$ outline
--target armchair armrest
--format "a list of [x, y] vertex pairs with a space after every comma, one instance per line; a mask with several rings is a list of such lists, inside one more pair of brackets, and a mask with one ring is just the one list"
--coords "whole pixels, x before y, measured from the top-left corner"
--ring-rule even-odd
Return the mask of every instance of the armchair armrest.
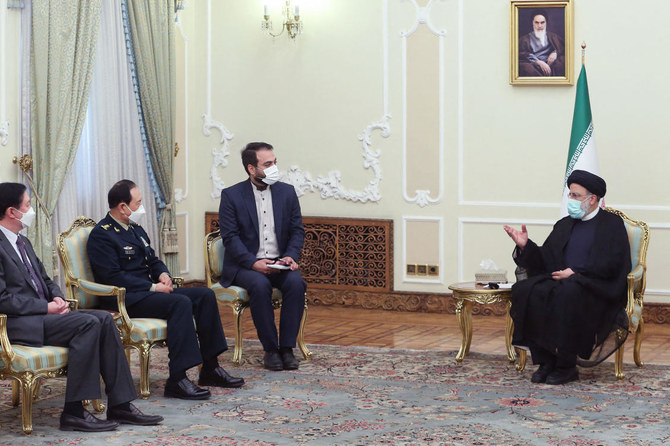
[[79, 304], [78, 300], [69, 298], [64, 298], [64, 299], [68, 304], [70, 312], [71, 311], [75, 311], [78, 309], [79, 305]]
[[629, 281], [632, 279], [637, 282], [637, 281], [641, 280], [644, 273], [644, 269], [643, 265], [639, 264], [628, 274], [627, 278], [628, 277]]
[[7, 319], [7, 314], [0, 314], [0, 346], [2, 349], [0, 356], [5, 363], [5, 367], [9, 368], [15, 356], [15, 354], [8, 338], [6, 325]]
[[173, 285], [175, 288], [179, 288], [183, 287], [184, 280], [182, 277], [178, 277], [172, 277], [172, 281]]
[[639, 290], [644, 288], [644, 280], [645, 268], [643, 264], [638, 264], [627, 276], [627, 299], [626, 310], [629, 315], [633, 313], [636, 302], [635, 303], [637, 292]]
[[101, 296], [116, 296], [117, 300], [118, 314], [113, 317], [119, 323], [118, 327], [122, 337], [129, 337], [133, 327], [133, 324], [127, 312], [125, 302], [126, 289], [122, 287], [107, 285], [81, 279], [77, 279], [73, 285], [78, 287], [83, 291], [90, 294]]

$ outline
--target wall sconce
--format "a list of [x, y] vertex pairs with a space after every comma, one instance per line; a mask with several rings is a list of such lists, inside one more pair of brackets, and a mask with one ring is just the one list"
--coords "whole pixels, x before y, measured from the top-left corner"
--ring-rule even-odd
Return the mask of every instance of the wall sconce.
[[278, 37], [286, 30], [289, 37], [293, 39], [302, 33], [303, 26], [300, 19], [299, 6], [291, 7], [291, 0], [286, 0], [285, 4], [282, 9], [282, 14], [284, 21], [282, 25], [282, 29], [279, 33], [275, 34], [272, 31], [272, 22], [270, 18], [267, 5], [264, 6], [264, 19], [261, 24], [261, 29], [266, 32], [267, 35], [274, 37]]

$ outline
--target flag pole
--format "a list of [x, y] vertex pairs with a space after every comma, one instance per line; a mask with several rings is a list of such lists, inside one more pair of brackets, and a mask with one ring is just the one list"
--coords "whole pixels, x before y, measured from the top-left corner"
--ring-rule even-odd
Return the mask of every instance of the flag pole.
[[586, 45], [584, 41], [583, 41], [581, 45], [582, 51], [582, 65], [586, 64], [585, 63], [585, 51]]

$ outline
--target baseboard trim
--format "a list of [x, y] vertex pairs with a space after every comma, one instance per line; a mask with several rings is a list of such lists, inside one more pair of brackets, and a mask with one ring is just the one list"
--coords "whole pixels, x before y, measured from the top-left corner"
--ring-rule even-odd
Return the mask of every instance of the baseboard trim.
[[[456, 301], [450, 293], [428, 293], [393, 291], [387, 292], [353, 291], [322, 289], [312, 286], [308, 286], [307, 301], [309, 305], [339, 306], [370, 309], [381, 309], [389, 311], [399, 311], [433, 313], [456, 314]], [[670, 324], [670, 304], [656, 303], [645, 303], [643, 311], [643, 318], [645, 323], [660, 324]], [[503, 317], [507, 314], [507, 304], [503, 302], [485, 305], [473, 303], [472, 315]], [[206, 286], [206, 282], [199, 280], [186, 281], [185, 286]]]

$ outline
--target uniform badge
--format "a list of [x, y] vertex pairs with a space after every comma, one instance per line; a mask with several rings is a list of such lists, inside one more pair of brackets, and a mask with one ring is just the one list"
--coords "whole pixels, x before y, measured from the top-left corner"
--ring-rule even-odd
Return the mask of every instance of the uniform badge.
[[134, 255], [135, 253], [135, 251], [132, 246], [126, 246], [124, 247], [123, 247], [125, 256], [126, 255]]
[[105, 225], [101, 225], [101, 226], [104, 230], [108, 230], [111, 226], [111, 224], [103, 224]]
[[148, 247], [149, 245], [145, 239], [143, 238], [145, 237], [140, 236], [141, 241], [143, 242], [145, 247]]
[[115, 232], [120, 233], [120, 231], [115, 225], [114, 228]]

